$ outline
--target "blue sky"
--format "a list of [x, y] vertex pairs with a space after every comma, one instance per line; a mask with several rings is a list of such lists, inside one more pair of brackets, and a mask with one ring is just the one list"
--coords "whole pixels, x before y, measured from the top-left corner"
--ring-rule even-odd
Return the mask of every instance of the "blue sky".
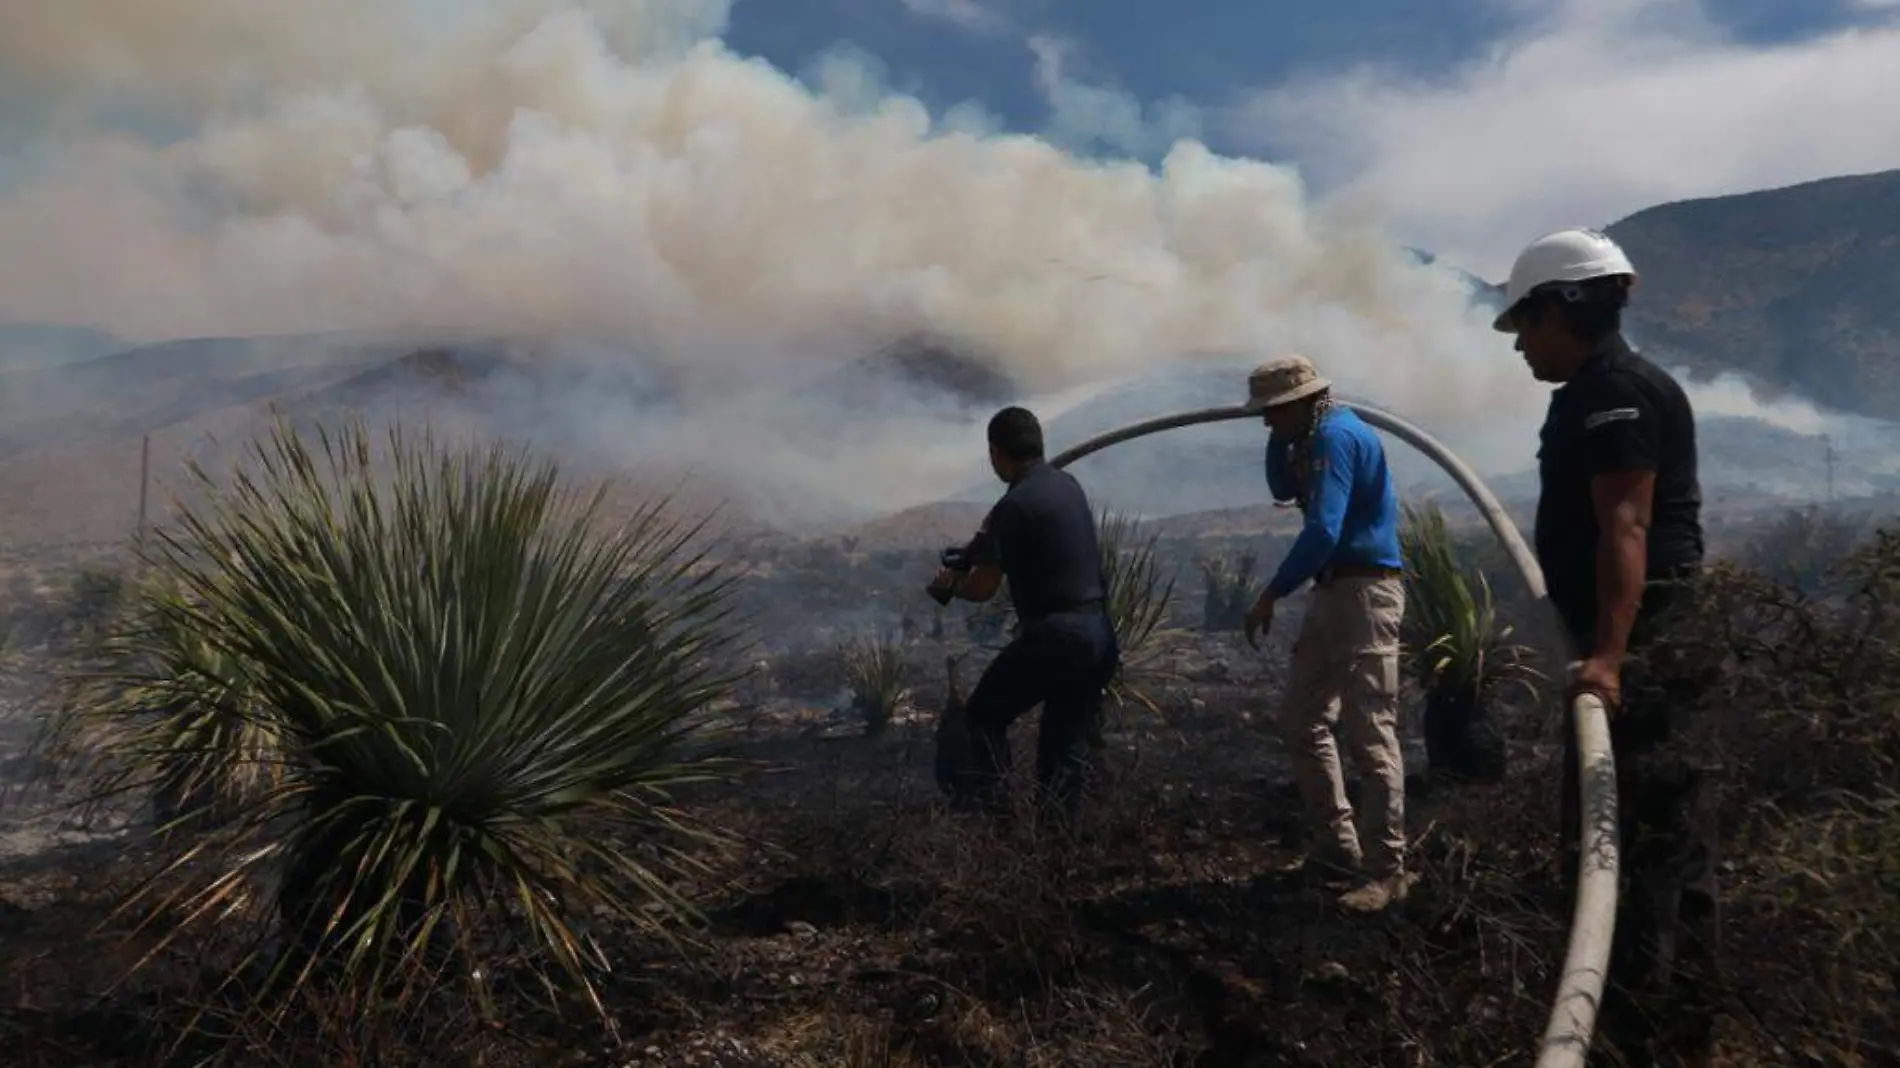
[[1361, 61], [1397, 60], [1414, 69], [1435, 70], [1474, 54], [1507, 25], [1500, 5], [1479, 0], [1441, 0], [1429, 6], [1397, 0], [1286, 0], [1274, 4], [1229, 0], [906, 0], [736, 0], [726, 39], [737, 50], [764, 56], [785, 69], [798, 70], [842, 41], [876, 55], [887, 67], [893, 85], [941, 109], [966, 100], [978, 100], [1018, 129], [1038, 129], [1048, 120], [1049, 104], [1036, 82], [1031, 36], [1059, 37], [1074, 43], [1090, 79], [1115, 86], [1146, 102], [1177, 96], [1211, 103], [1247, 88], [1278, 82], [1306, 70], [1330, 70]]
[[[1196, 135], [1218, 151], [1295, 163], [1318, 192], [1363, 198], [1371, 209], [1390, 214], [1400, 235], [1496, 275], [1519, 234], [1578, 222], [1600, 225], [1657, 202], [1779, 185], [1842, 173], [1900, 167], [1900, 86], [1888, 72], [1900, 64], [1899, 0], [1441, 0], [1428, 4], [1389, 0], [1173, 0], [735, 0], [725, 39], [732, 48], [802, 73], [841, 48], [873, 59], [889, 88], [918, 97], [937, 112], [975, 101], [1007, 129], [1040, 133], [1082, 150], [1158, 159], [1176, 134]], [[1101, 137], [1082, 112], [1117, 111], [1123, 121]], [[1137, 135], [1119, 136], [1131, 115], [1142, 120]], [[1448, 161], [1468, 168], [1470, 176], [1440, 174]]]
[[[764, 57], [786, 70], [801, 71], [838, 46], [854, 46], [880, 60], [894, 88], [917, 96], [938, 111], [969, 100], [979, 102], [1016, 129], [1037, 130], [1049, 119], [1049, 102], [1037, 86], [1031, 37], [1061, 38], [1075, 49], [1077, 65], [1089, 78], [1149, 103], [1177, 96], [1212, 106], [1255, 88], [1366, 63], [1383, 64], [1429, 78], [1481, 57], [1512, 29], [1564, 5], [1532, 0], [1279, 0], [1273, 4], [1241, 0], [734, 0], [725, 39], [735, 50]], [[1900, 4], [1878, 0], [1708, 0], [1648, 6], [1698, 8], [1738, 46], [1780, 46], [1856, 26], [1881, 25]], [[1206, 139], [1216, 148], [1246, 148], [1214, 129]], [[1628, 4], [1598, 0], [1605, 10]]]

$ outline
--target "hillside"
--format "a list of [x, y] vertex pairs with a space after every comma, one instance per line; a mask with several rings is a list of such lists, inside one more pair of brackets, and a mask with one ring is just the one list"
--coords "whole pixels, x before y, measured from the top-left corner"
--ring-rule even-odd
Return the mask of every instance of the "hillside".
[[1891, 419], [1900, 417], [1900, 305], [1892, 298], [1900, 278], [1900, 171], [1828, 179], [1779, 189], [1660, 205], [1637, 213], [1607, 228], [1633, 258], [1643, 278], [1629, 317], [1632, 336], [1651, 354], [1705, 375], [1731, 369], [1773, 390], [1788, 390], [1835, 409]]
[[[590, 356], [583, 343], [524, 344], [503, 339], [426, 339], [333, 334], [304, 337], [192, 339], [145, 346], [102, 357], [0, 373], [0, 549], [118, 541], [134, 530], [138, 513], [141, 436], [150, 437], [150, 517], [162, 518], [175, 495], [192, 487], [187, 465], [197, 462], [216, 472], [238, 456], [238, 448], [282, 414], [305, 426], [357, 415], [378, 426], [399, 413], [427, 409], [435, 430], [519, 439], [544, 425], [555, 435], [572, 424], [578, 397], [590, 391], [615, 398], [628, 412], [666, 400], [667, 388], [637, 367]], [[762, 533], [728, 505], [728, 490], [680, 455], [652, 456], [637, 465], [567, 451], [567, 471], [578, 478], [610, 480], [606, 517], [622, 519], [643, 503], [664, 495], [681, 516], [714, 516], [713, 530], [749, 537]]]
[[0, 372], [33, 369], [105, 356], [126, 346], [108, 333], [95, 329], [31, 323], [0, 324]]
[[1019, 393], [1019, 385], [994, 366], [994, 359], [970, 343], [938, 336], [912, 335], [897, 340], [799, 389], [798, 396], [853, 408], [887, 408], [895, 405], [916, 406], [941, 412], [988, 411], [1011, 402]]

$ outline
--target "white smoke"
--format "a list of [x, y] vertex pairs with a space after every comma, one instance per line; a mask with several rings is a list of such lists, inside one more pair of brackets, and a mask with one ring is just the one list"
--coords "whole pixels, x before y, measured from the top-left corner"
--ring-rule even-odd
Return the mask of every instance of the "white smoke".
[[1293, 168], [1218, 156], [1193, 140], [1176, 141], [1159, 168], [1078, 158], [1036, 138], [983, 134], [981, 124], [942, 118], [835, 59], [815, 90], [720, 43], [726, 0], [421, 0], [266, 6], [235, 0], [67, 0], [0, 7], [0, 130], [18, 131], [0, 165], [0, 320], [87, 324], [127, 339], [412, 329], [607, 339], [679, 389], [668, 419], [628, 420], [603, 400], [567, 419], [630, 463], [671, 451], [775, 506], [894, 508], [937, 498], [980, 469], [980, 426], [837, 411], [789, 398], [791, 390], [892, 339], [926, 329], [992, 352], [1029, 396], [1072, 395], [1094, 383], [1194, 364], [1194, 353], [1307, 353], [1346, 388], [1479, 449], [1480, 467], [1522, 468], [1544, 398], [1452, 272], [1421, 266], [1368, 222], [1316, 208]]
[[[1797, 435], [1818, 437], [1846, 423], [1864, 423], [1870, 426], [1880, 425], [1878, 420], [1852, 418], [1843, 413], [1824, 412], [1812, 403], [1793, 396], [1764, 401], [1744, 378], [1724, 373], [1706, 381], [1695, 381], [1689, 388], [1693, 404], [1699, 417], [1720, 416], [1758, 420]], [[1691, 383], [1690, 372], [1679, 368], [1672, 371], [1681, 382]]]

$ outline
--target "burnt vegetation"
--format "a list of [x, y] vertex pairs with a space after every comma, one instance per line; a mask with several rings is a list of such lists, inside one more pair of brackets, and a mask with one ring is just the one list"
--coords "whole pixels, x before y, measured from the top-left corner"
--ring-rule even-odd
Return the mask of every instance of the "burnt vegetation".
[[[358, 429], [321, 443], [282, 434], [259, 445], [254, 481], [208, 492], [134, 557], [6, 561], [7, 841], [58, 823], [66, 840], [0, 855], [0, 1045], [8, 1065], [653, 1065], [794, 1066], [1479, 1065], [1533, 1060], [1564, 947], [1570, 903], [1556, 876], [1555, 720], [1544, 629], [1492, 552], [1427, 508], [1409, 515], [1408, 731], [1417, 890], [1385, 917], [1351, 919], [1279, 871], [1299, 847], [1297, 814], [1270, 721], [1296, 605], [1258, 656], [1226, 630], [1240, 560], [1176, 590], [1203, 547], [1104, 516], [1112, 610], [1129, 656], [1098, 740], [1096, 787], [1072, 834], [944, 813], [931, 754], [1011, 620], [1005, 606], [954, 606], [926, 633], [893, 625], [919, 598], [933, 555], [893, 560], [838, 542], [720, 556], [656, 509], [607, 525], [545, 465], [514, 453], [381, 438]], [[1900, 531], [1877, 524], [1818, 539], [1821, 515], [1790, 515], [1710, 573], [1694, 629], [1658, 653], [1721, 665], [1695, 719], [1725, 771], [1723, 1050], [1729, 1064], [1894, 1064], [1900, 951], [1900, 617]], [[1482, 767], [1443, 768], [1444, 742], [1476, 731]]]

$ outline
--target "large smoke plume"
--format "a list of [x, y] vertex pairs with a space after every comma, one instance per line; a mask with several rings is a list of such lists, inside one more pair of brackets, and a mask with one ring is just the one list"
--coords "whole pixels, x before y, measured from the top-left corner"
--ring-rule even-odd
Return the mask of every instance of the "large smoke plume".
[[466, 334], [584, 337], [645, 364], [677, 391], [665, 425], [577, 409], [570, 420], [634, 460], [671, 447], [753, 495], [772, 485], [776, 505], [903, 507], [955, 489], [977, 470], [979, 432], [966, 421], [861, 418], [849, 426], [795, 389], [896, 338], [931, 331], [989, 353], [1029, 397], [1074, 396], [1096, 382], [1293, 349], [1310, 354], [1347, 387], [1449, 434], [1483, 424], [1479, 459], [1523, 467], [1542, 396], [1451, 271], [1422, 266], [1365, 220], [1316, 207], [1295, 170], [1178, 142], [1159, 167], [1079, 159], [1035, 138], [966, 132], [841, 60], [815, 88], [721, 45], [725, 0], [350, 0], [301, 6], [236, 0], [64, 0], [0, 5], [0, 161], [0, 320], [96, 325], [128, 340], [349, 330], [439, 329]]

